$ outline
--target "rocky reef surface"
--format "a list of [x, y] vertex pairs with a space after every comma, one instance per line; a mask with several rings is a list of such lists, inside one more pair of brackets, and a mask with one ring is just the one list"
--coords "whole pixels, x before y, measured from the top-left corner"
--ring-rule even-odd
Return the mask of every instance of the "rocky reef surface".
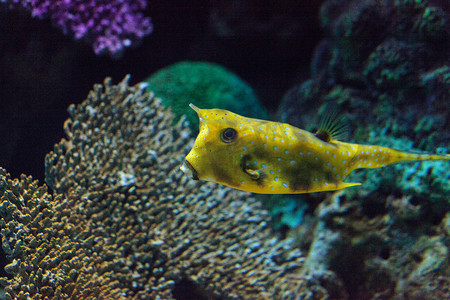
[[[323, 3], [320, 14], [321, 24], [327, 36], [316, 48], [311, 65], [311, 78], [292, 87], [285, 95], [278, 111], [278, 119], [314, 131], [315, 116], [325, 112], [330, 102], [346, 117], [350, 126], [351, 142], [381, 145], [408, 151], [448, 153], [450, 111], [448, 105], [450, 86], [448, 49], [450, 45], [449, 6], [445, 1], [398, 0], [394, 1], [342, 1], [330, 0]], [[443, 299], [449, 297], [449, 263], [450, 174], [448, 162], [429, 162], [400, 164], [380, 169], [355, 171], [348, 181], [363, 183], [360, 187], [348, 189], [336, 193], [300, 196], [297, 210], [307, 212], [302, 214], [303, 221], [286, 234], [295, 236], [300, 249], [309, 252], [305, 265], [334, 271], [343, 281], [351, 299]], [[306, 202], [310, 205], [306, 210], [303, 206]]]

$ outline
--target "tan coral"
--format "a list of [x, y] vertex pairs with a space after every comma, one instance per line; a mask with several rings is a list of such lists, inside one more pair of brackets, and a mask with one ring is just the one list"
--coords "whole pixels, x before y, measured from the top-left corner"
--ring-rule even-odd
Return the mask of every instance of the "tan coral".
[[195, 182], [185, 177], [178, 169], [193, 140], [183, 120], [173, 126], [173, 115], [161, 107], [158, 99], [144, 92], [144, 86], [129, 87], [126, 78], [119, 85], [112, 85], [110, 79], [106, 79], [103, 85], [96, 85], [82, 104], [68, 108], [71, 117], [65, 124], [67, 138], [62, 140], [46, 158], [46, 181], [54, 195], [49, 194], [45, 185], [41, 186], [30, 177], [22, 176], [19, 180], [10, 178], [4, 169], [0, 169], [0, 206], [3, 246], [11, 263], [5, 268], [13, 277], [2, 280], [8, 298], [18, 299], [173, 299], [176, 290], [183, 281], [192, 287], [187, 292], [196, 293], [193, 297], [237, 299], [295, 299], [308, 296], [316, 299], [328, 296], [328, 291], [318, 282], [301, 275], [303, 257], [299, 251], [290, 248], [290, 240], [279, 240], [273, 236], [267, 224], [269, 218], [258, 202], [247, 194], [208, 183]]

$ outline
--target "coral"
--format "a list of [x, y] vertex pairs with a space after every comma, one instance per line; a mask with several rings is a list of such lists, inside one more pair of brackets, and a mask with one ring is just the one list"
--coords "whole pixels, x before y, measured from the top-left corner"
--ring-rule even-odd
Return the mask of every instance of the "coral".
[[[406, 150], [434, 152], [438, 147], [445, 147], [450, 135], [447, 130], [449, 113], [446, 97], [448, 93], [448, 61], [445, 48], [450, 42], [449, 35], [442, 33], [439, 42], [423, 36], [417, 26], [429, 19], [424, 17], [435, 11], [445, 11], [448, 7], [431, 4], [427, 1], [380, 1], [366, 0], [361, 2], [329, 0], [325, 2], [321, 10], [321, 22], [330, 36], [318, 46], [312, 64], [312, 79], [297, 85], [287, 92], [280, 106], [278, 114], [282, 120], [303, 128], [312, 129], [313, 117], [304, 115], [315, 115], [324, 108], [326, 102], [335, 102], [350, 122], [355, 143], [378, 144]], [[372, 182], [357, 190], [364, 192], [379, 190], [386, 182], [392, 189], [386, 189], [385, 194], [395, 190], [422, 198], [426, 195], [435, 195], [443, 201], [448, 190], [445, 184], [417, 184], [420, 183], [445, 181], [449, 176], [440, 163], [435, 162], [433, 170], [417, 172], [413, 164], [393, 166], [388, 174], [383, 170], [364, 172], [367, 176], [357, 175], [352, 179], [361, 182]], [[448, 30], [448, 14], [438, 13], [441, 21], [432, 23], [431, 27], [439, 27], [439, 32]], [[383, 180], [387, 175], [391, 180]], [[414, 176], [407, 175], [415, 172]]]
[[[304, 268], [312, 274], [317, 270], [332, 271], [342, 280], [350, 299], [445, 299], [449, 297], [448, 281], [449, 243], [445, 233], [448, 228], [448, 212], [446, 219], [434, 224], [424, 220], [416, 214], [419, 205], [409, 197], [405, 198], [396, 198], [392, 196], [388, 199], [390, 212], [386, 214], [366, 211], [359, 203], [349, 200], [342, 190], [327, 196], [314, 212], [316, 219], [313, 232], [309, 236], [312, 240]], [[302, 229], [294, 234], [300, 234], [297, 238], [299, 244], [304, 238]]]
[[[342, 74], [350, 80], [359, 80], [353, 77], [358, 75], [358, 69], [360, 65], [368, 56], [371, 52], [382, 40], [389, 23], [387, 21], [388, 16], [384, 8], [379, 1], [369, 1], [368, 0], [355, 2], [355, 8], [347, 10], [340, 15], [329, 29], [335, 40], [339, 50], [336, 52], [336, 56], [344, 58], [342, 68], [347, 71], [353, 71], [348, 75]], [[323, 19], [325, 13], [326, 3], [321, 11]], [[372, 24], [378, 24], [378, 26], [372, 26]], [[332, 0], [327, 3], [333, 3]]]
[[368, 57], [363, 73], [368, 82], [376, 87], [376, 89], [386, 90], [393, 89], [404, 89], [413, 87], [419, 85], [416, 81], [419, 77], [414, 70], [420, 70], [420, 64], [427, 59], [425, 49], [418, 45], [412, 45], [392, 39], [381, 43]]
[[206, 299], [322, 299], [326, 297], [345, 299], [346, 295], [334, 274], [309, 276], [302, 275], [303, 257], [299, 251], [290, 247], [291, 239], [280, 240], [273, 236], [268, 226], [269, 216], [249, 194], [212, 184], [190, 180], [179, 171], [179, 167], [191, 145], [192, 140], [184, 118], [173, 126], [173, 115], [164, 109], [152, 93], [146, 93], [144, 85], [129, 87], [126, 80], [114, 86], [108, 78], [103, 85], [96, 85], [82, 104], [69, 107], [70, 118], [64, 126], [68, 138], [62, 140], [46, 158], [46, 185], [40, 185], [29, 176], [22, 175], [20, 179], [11, 179], [4, 169], [0, 169], [0, 203], [2, 246], [10, 262], [5, 269], [11, 276], [0, 280], [5, 285], [7, 299], [78, 299], [85, 298], [108, 299], [173, 299], [183, 293], [190, 293], [189, 298]]
[[435, 1], [423, 0], [398, 0], [394, 3], [399, 20], [398, 25], [393, 31], [400, 36], [413, 36], [427, 42], [432, 42], [445, 43], [449, 41], [450, 35], [450, 30], [448, 27], [448, 6], [442, 5]]
[[305, 212], [308, 208], [308, 204], [302, 201], [300, 197], [296, 197], [296, 195], [282, 195], [272, 194], [266, 195], [258, 194], [254, 196], [262, 203], [263, 207], [268, 211], [271, 216], [271, 220], [272, 226], [275, 230], [282, 230], [288, 228], [295, 228], [302, 224], [304, 220], [303, 219]]
[[[434, 69], [429, 72], [422, 74], [421, 79], [420, 85], [427, 90], [427, 94], [432, 95], [432, 97], [430, 97], [430, 101], [437, 102], [442, 104], [446, 103], [445, 100], [450, 98], [450, 65], [445, 65]], [[444, 111], [447, 107], [444, 105], [437, 107]], [[447, 112], [448, 120], [450, 116], [448, 116], [449, 112]]]
[[269, 115], [259, 102], [257, 97], [251, 87], [236, 75], [219, 65], [213, 63], [184, 61], [186, 62], [177, 63], [160, 70], [145, 80], [149, 84], [148, 89], [155, 92], [161, 98], [165, 106], [170, 106], [173, 113], [179, 118], [186, 114], [192, 130], [198, 130], [198, 119], [196, 115], [187, 105], [191, 102], [201, 108], [218, 108], [227, 109], [234, 112], [245, 112], [246, 116], [267, 119]]
[[448, 63], [448, 55], [447, 50], [450, 44], [450, 36], [448, 6], [433, 2], [408, 0], [400, 1], [376, 1], [372, 0], [358, 1], [343, 1], [329, 0], [324, 3], [320, 13], [322, 25], [328, 33], [327, 44], [327, 50], [322, 46], [316, 50], [327, 51], [328, 55], [321, 55], [329, 61], [321, 61], [322, 72], [336, 79], [341, 83], [356, 85], [366, 88], [377, 97], [381, 93], [386, 93], [399, 100], [406, 99], [410, 96], [414, 99], [423, 97], [426, 92], [432, 92], [418, 88], [422, 75], [435, 69], [442, 68], [442, 65]]
[[[448, 169], [448, 163], [443, 161], [426, 162], [416, 163], [398, 164], [387, 168], [371, 170], [367, 172], [359, 172], [348, 179], [364, 183], [364, 187], [352, 191], [348, 191], [348, 195], [354, 195], [359, 193], [366, 196], [372, 193], [378, 194], [381, 191], [385, 194], [399, 193], [406, 194], [431, 203], [436, 206], [432, 210], [442, 215], [446, 211], [441, 209], [444, 207], [450, 208], [446, 195], [450, 192], [450, 173]], [[365, 142], [368, 144], [379, 144], [398, 149], [403, 149], [407, 151], [414, 151], [413, 145], [413, 141], [405, 137], [401, 138], [397, 138], [390, 136], [386, 136], [381, 129], [372, 128], [372, 130]]]
[[[450, 45], [449, 24], [449, 7], [441, 1], [412, 0], [378, 1], [373, 0], [355, 1], [327, 0], [322, 7], [320, 17], [327, 37], [317, 46], [311, 66], [311, 78], [294, 86], [285, 94], [277, 114], [285, 122], [313, 131], [314, 116], [325, 108], [328, 102], [334, 102], [349, 121], [353, 142], [366, 144], [376, 144], [408, 151], [448, 153], [450, 111], [448, 107], [449, 81], [448, 49]], [[362, 182], [362, 186], [330, 194], [302, 196], [305, 202], [322, 201], [317, 207], [311, 206], [302, 217], [308, 222], [288, 232], [287, 236], [295, 237], [296, 242], [307, 255], [304, 268], [333, 271], [342, 281], [351, 299], [444, 299], [449, 298], [448, 281], [449, 242], [448, 238], [450, 178], [448, 162], [429, 162], [400, 164], [380, 169], [356, 171], [348, 178], [349, 182]]]
[[27, 0], [7, 0], [6, 3], [13, 7], [20, 6], [30, 11], [34, 17], [43, 18], [50, 18], [56, 27], [60, 28], [65, 34], [70, 33], [77, 39], [83, 39], [92, 44], [95, 54], [107, 53], [113, 56], [120, 56], [123, 50], [152, 32], [152, 25], [149, 18], [144, 16], [141, 11], [145, 9], [147, 4], [145, 0], [122, 1], [82, 0], [71, 1], [37, 0], [33, 1]]

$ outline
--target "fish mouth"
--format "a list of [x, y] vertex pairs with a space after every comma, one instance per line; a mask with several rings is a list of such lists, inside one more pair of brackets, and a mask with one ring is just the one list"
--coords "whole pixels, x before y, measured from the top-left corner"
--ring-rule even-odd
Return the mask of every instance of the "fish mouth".
[[193, 179], [195, 180], [199, 180], [197, 172], [189, 162], [186, 158], [183, 164], [180, 168], [182, 171]]

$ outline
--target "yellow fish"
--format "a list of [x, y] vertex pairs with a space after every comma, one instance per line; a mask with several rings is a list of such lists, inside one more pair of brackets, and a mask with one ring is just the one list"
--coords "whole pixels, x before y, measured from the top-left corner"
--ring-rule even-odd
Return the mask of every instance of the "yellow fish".
[[190, 103], [191, 108], [198, 114], [200, 125], [199, 134], [181, 169], [195, 180], [204, 180], [214, 182], [244, 191], [268, 194], [291, 194], [338, 190], [361, 184], [343, 182], [353, 170], [361, 168], [378, 168], [399, 162], [425, 160], [450, 160], [450, 156], [408, 153], [380, 146], [347, 143], [336, 140], [333, 132], [321, 131], [314, 134], [287, 124], [244, 117], [230, 111], [219, 109], [200, 109]]

